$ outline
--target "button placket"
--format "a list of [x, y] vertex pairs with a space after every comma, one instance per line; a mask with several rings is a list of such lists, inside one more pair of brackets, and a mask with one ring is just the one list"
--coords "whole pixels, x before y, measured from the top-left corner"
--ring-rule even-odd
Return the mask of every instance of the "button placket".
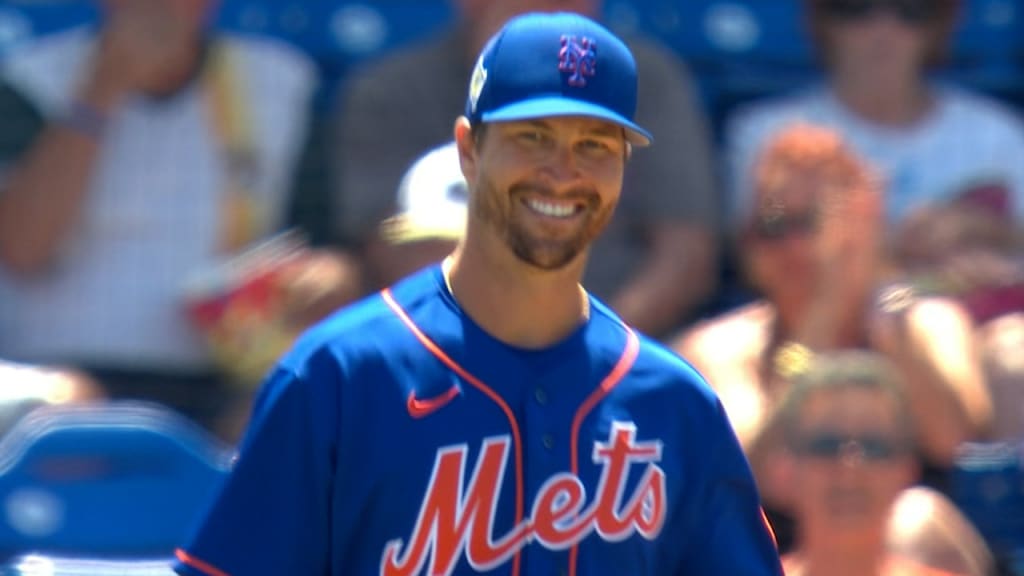
[[543, 387], [537, 386], [534, 392], [534, 397], [537, 403], [542, 406], [546, 406], [548, 403], [548, 395], [546, 391]]

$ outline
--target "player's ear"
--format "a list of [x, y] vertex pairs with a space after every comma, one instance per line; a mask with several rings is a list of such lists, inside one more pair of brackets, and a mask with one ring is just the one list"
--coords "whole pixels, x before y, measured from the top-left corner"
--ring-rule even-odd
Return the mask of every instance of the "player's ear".
[[471, 191], [474, 187], [473, 183], [476, 181], [479, 145], [476, 140], [478, 136], [465, 116], [458, 118], [455, 123], [454, 130], [455, 140], [459, 155], [461, 168], [464, 178], [470, 185]]

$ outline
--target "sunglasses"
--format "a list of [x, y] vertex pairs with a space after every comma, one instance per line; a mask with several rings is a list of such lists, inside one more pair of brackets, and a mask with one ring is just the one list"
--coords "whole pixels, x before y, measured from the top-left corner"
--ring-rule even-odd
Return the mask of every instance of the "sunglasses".
[[860, 21], [884, 11], [890, 13], [905, 22], [914, 24], [927, 22], [935, 16], [934, 0], [824, 0], [822, 4], [825, 12], [829, 18], [839, 21]]
[[832, 460], [856, 457], [862, 461], [877, 462], [891, 460], [907, 453], [908, 449], [905, 443], [890, 438], [868, 435], [854, 436], [829, 432], [823, 432], [797, 440], [794, 444], [795, 452], [802, 456], [826, 460]]
[[780, 240], [795, 235], [807, 235], [815, 232], [818, 227], [818, 216], [816, 212], [810, 211], [799, 214], [772, 211], [771, 213], [764, 213], [757, 216], [754, 220], [752, 227], [753, 234], [758, 238], [764, 240]]

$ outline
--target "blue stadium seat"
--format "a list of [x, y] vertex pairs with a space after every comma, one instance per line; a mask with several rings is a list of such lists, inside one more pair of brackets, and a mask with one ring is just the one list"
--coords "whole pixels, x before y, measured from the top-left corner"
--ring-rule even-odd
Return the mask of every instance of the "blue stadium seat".
[[720, 65], [763, 65], [807, 67], [814, 62], [804, 25], [800, 0], [605, 0], [605, 19], [620, 32], [635, 32], [653, 35], [694, 66]]
[[984, 67], [1005, 65], [1024, 50], [1024, 0], [971, 0], [962, 3], [960, 21], [954, 40], [954, 47], [952, 53], [954, 64], [963, 65], [969, 64]]
[[790, 91], [819, 78], [819, 73], [804, 26], [801, 0], [605, 0], [605, 20], [623, 35], [645, 35], [653, 37], [681, 57], [693, 71], [716, 136], [720, 137], [725, 118], [737, 107], [749, 101]]
[[951, 496], [956, 504], [975, 525], [998, 557], [1020, 570], [1017, 574], [1024, 574], [1024, 442], [1015, 444], [1009, 443], [967, 443], [961, 447], [952, 473]]
[[941, 75], [947, 79], [1003, 99], [1011, 104], [1024, 107], [1024, 0], [973, 0], [963, 3], [963, 10], [950, 55], [950, 67]]
[[162, 558], [139, 560], [113, 560], [37, 555], [32, 554], [17, 557], [0, 569], [0, 575], [7, 576], [176, 576], [171, 567], [171, 560]]
[[320, 104], [325, 104], [339, 82], [356, 66], [399, 47], [431, 35], [449, 24], [454, 10], [448, 0], [390, 0], [383, 2], [372, 0], [223, 0], [214, 24], [221, 29], [242, 33], [256, 34], [283, 39], [299, 47], [312, 57], [319, 66], [324, 83]]
[[98, 15], [97, 4], [92, 0], [53, 0], [44, 2], [37, 0], [3, 0], [0, 4], [0, 58], [7, 51], [22, 41], [56, 31], [96, 21]]
[[168, 557], [189, 531], [209, 497], [229, 469], [233, 453], [192, 422], [163, 407], [139, 402], [124, 402], [90, 406], [42, 407], [27, 415], [0, 440], [0, 559], [32, 552], [108, 557]]
[[220, 29], [271, 36], [289, 41], [302, 48], [318, 61], [334, 68], [344, 67], [387, 52], [392, 49], [433, 33], [451, 21], [452, 9], [448, 0], [389, 0], [385, 2], [370, 0], [223, 0], [214, 24]]

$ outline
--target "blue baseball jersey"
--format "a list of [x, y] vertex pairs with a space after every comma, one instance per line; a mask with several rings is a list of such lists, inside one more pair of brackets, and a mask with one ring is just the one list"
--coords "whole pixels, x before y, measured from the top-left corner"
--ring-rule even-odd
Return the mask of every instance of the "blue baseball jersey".
[[782, 575], [774, 540], [763, 516], [752, 474], [719, 401], [699, 375], [679, 357], [630, 330], [610, 310], [592, 298], [590, 318], [562, 342], [542, 350], [515, 348], [493, 338], [465, 314], [447, 290], [440, 267], [432, 267], [332, 316], [306, 333], [268, 378], [260, 394], [234, 468], [189, 544], [177, 552], [177, 572], [189, 576], [250, 575], [443, 575], [483, 573], [501, 575]]

